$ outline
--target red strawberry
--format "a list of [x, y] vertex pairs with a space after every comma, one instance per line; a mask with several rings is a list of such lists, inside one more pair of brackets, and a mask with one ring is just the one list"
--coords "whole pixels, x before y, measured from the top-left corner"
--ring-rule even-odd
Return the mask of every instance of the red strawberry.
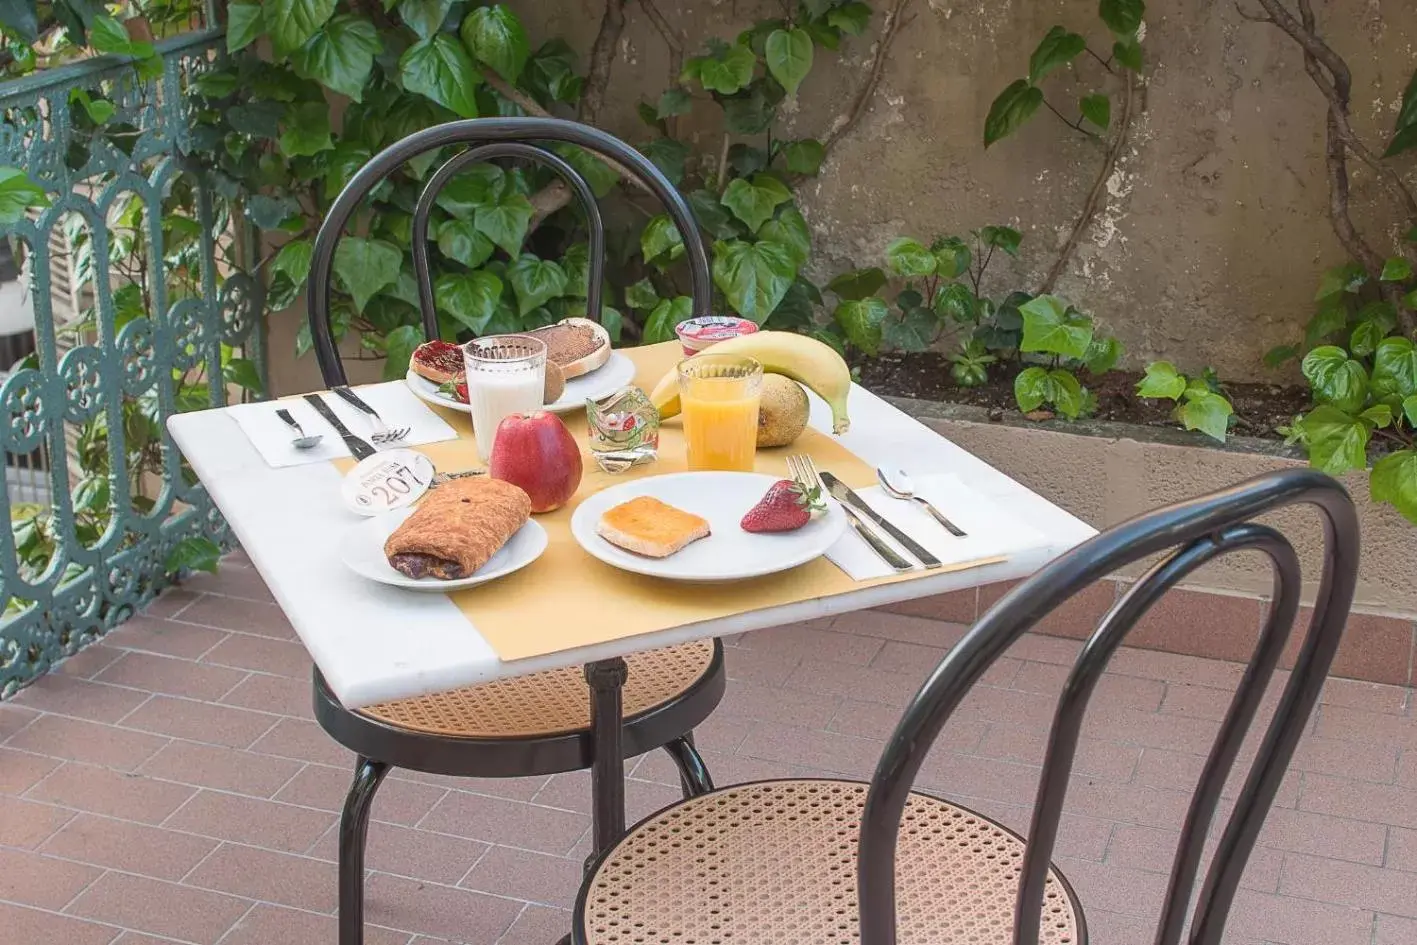
[[790, 480], [778, 480], [766, 494], [741, 520], [740, 527], [746, 531], [755, 533], [792, 531], [806, 525], [811, 519], [813, 511], [821, 510], [820, 490], [816, 488], [806, 489], [797, 482]]
[[469, 403], [469, 398], [468, 387], [465, 376], [459, 376], [454, 383], [454, 393], [459, 402], [466, 404]]

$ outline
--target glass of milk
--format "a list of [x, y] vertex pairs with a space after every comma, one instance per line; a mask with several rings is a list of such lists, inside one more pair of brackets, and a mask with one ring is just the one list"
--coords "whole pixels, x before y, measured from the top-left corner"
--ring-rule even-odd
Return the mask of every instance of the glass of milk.
[[513, 413], [528, 413], [541, 409], [544, 399], [547, 347], [540, 339], [522, 335], [499, 335], [474, 339], [463, 346], [469, 404], [479, 457], [485, 463], [489, 462], [499, 423]]

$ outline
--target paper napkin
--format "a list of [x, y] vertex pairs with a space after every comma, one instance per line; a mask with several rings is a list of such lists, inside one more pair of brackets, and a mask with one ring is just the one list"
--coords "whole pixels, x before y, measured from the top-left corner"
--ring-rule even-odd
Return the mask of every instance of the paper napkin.
[[[229, 408], [232, 416], [267, 463], [277, 468], [329, 461], [351, 455], [340, 436], [302, 397], [241, 405]], [[410, 426], [410, 433], [398, 442], [378, 446], [372, 442], [372, 419], [333, 393], [322, 392], [322, 398], [352, 433], [379, 449], [388, 449], [456, 439], [457, 432], [411, 392], [402, 380], [356, 388], [356, 393], [380, 415], [390, 429]], [[287, 409], [307, 434], [323, 434], [322, 442], [310, 449], [297, 450], [291, 444], [295, 432], [277, 416], [275, 410]]]
[[[934, 504], [945, 516], [966, 533], [964, 538], [952, 536], [917, 502], [895, 499], [876, 486], [855, 490], [867, 504], [948, 565], [1014, 554], [1043, 544], [1046, 540], [1041, 533], [1019, 520], [999, 503], [969, 488], [956, 476], [949, 473], [911, 476], [916, 493]], [[856, 581], [895, 574], [894, 570], [887, 566], [849, 525], [842, 537], [827, 551], [826, 556]], [[885, 541], [912, 563], [916, 560], [888, 536], [878, 529]]]

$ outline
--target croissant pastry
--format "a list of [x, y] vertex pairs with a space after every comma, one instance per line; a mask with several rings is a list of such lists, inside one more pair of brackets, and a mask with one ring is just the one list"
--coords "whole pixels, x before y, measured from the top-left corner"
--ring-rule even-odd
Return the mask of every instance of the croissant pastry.
[[517, 486], [501, 480], [479, 477], [453, 480], [429, 492], [416, 509], [386, 540], [384, 551], [391, 567], [413, 579], [428, 577], [451, 580], [470, 576], [485, 564], [529, 519], [532, 504], [527, 494]]

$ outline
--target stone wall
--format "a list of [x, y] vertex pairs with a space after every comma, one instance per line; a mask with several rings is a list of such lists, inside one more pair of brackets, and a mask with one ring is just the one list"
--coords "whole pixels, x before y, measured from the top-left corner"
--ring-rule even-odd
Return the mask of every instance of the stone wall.
[[[1232, 0], [1152, 2], [1145, 27], [1146, 85], [1131, 138], [1111, 179], [1103, 207], [1058, 289], [1125, 341], [1130, 365], [1165, 356], [1188, 370], [1211, 363], [1229, 380], [1265, 377], [1259, 358], [1271, 345], [1296, 339], [1309, 315], [1318, 272], [1344, 259], [1328, 222], [1322, 139], [1324, 102], [1305, 72], [1297, 46], [1271, 26], [1243, 21]], [[994, 95], [1026, 70], [1029, 52], [1051, 25], [1062, 24], [1106, 45], [1094, 0], [911, 0], [908, 26], [897, 38], [875, 99], [861, 123], [834, 148], [818, 180], [806, 184], [801, 200], [814, 232], [818, 274], [831, 274], [854, 263], [874, 263], [894, 235], [960, 232], [989, 223], [1009, 223], [1027, 236], [1015, 269], [1000, 268], [992, 291], [1036, 287], [1076, 216], [1102, 160], [1102, 147], [1041, 113], [1021, 132], [984, 151], [981, 126]], [[1315, 5], [1323, 33], [1350, 64], [1354, 77], [1354, 125], [1369, 143], [1386, 140], [1417, 51], [1417, 0], [1321, 0]], [[634, 141], [646, 136], [633, 104], [656, 96], [668, 79], [668, 52], [636, 4], [630, 3], [602, 124]], [[841, 63], [822, 53], [799, 102], [784, 107], [784, 135], [823, 136], [863, 80], [880, 16], [868, 35], [848, 42]], [[777, 0], [660, 0], [660, 7], [695, 44], [709, 35], [729, 39], [756, 18], [782, 10]], [[508, 0], [529, 24], [535, 42], [560, 34], [585, 55], [598, 25], [602, 0]], [[1398, 231], [1371, 174], [1358, 167], [1352, 176], [1355, 218], [1387, 250]], [[279, 390], [314, 386], [314, 365], [291, 363], [292, 312], [273, 325], [273, 367]], [[1103, 76], [1097, 63], [1081, 59], [1073, 75], [1049, 78], [1047, 97], [1061, 108], [1094, 89]], [[720, 130], [710, 124], [689, 130], [697, 149], [716, 153]], [[1417, 174], [1407, 156], [1397, 166]]]

